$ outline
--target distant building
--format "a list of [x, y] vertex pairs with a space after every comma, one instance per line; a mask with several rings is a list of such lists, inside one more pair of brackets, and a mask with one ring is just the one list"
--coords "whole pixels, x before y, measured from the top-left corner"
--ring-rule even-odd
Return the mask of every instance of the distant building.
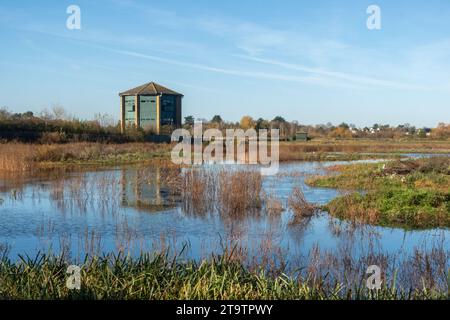
[[125, 131], [126, 126], [131, 126], [140, 127], [146, 130], [151, 130], [156, 134], [162, 134], [164, 126], [176, 127], [180, 127], [182, 123], [182, 99], [183, 95], [160, 85], [154, 82], [150, 82], [140, 86], [123, 92], [119, 94], [121, 101], [121, 131]]
[[296, 131], [295, 140], [300, 141], [308, 141], [308, 133], [306, 132], [297, 132]]

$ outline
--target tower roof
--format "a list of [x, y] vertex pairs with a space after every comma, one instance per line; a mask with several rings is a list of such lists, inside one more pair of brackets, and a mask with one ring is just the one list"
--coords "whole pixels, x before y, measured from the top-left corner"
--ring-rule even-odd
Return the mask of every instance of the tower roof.
[[119, 93], [119, 96], [138, 95], [158, 95], [163, 94], [172, 95], [183, 96], [183, 95], [177, 92], [163, 86], [154, 82], [150, 82], [134, 88], [133, 88], [123, 92]]

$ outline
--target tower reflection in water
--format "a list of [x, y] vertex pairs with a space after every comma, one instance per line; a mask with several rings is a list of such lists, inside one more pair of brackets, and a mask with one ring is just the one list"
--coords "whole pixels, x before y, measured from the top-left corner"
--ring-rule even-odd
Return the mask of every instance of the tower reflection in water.
[[124, 207], [129, 207], [148, 212], [156, 212], [168, 210], [176, 207], [181, 198], [168, 186], [167, 181], [168, 170], [171, 170], [170, 175], [174, 174], [173, 170], [177, 170], [175, 174], [179, 174], [182, 170], [173, 168], [167, 169], [160, 166], [153, 166], [149, 167], [126, 168], [121, 171], [122, 199], [121, 204]]

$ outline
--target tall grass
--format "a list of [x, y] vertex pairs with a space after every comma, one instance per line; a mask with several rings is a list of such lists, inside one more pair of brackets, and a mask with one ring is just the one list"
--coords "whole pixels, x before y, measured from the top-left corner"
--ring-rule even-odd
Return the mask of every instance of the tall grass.
[[29, 171], [35, 168], [36, 164], [33, 159], [36, 153], [36, 146], [18, 143], [10, 143], [6, 144], [0, 144], [0, 170], [8, 172], [22, 172]]
[[219, 173], [218, 186], [218, 200], [217, 205], [220, 212], [228, 216], [241, 216], [244, 214], [261, 208], [261, 200], [260, 196], [262, 188], [262, 178], [259, 171], [222, 171]]
[[222, 215], [228, 217], [241, 217], [261, 209], [262, 178], [259, 171], [217, 169], [193, 168], [185, 171], [181, 178], [183, 206], [186, 211], [198, 214], [217, 212]]
[[[262, 268], [249, 266], [233, 258], [233, 251], [218, 256], [214, 255], [202, 261], [186, 260], [164, 253], [154, 255], [150, 254], [143, 254], [135, 258], [112, 254], [99, 257], [87, 257], [79, 263], [81, 270], [81, 290], [69, 290], [66, 285], [67, 277], [66, 270], [71, 263], [64, 254], [59, 256], [39, 254], [35, 257], [20, 257], [20, 262], [14, 263], [4, 257], [0, 260], [0, 297], [6, 299], [221, 299], [344, 299], [449, 299], [448, 288], [437, 282], [448, 274], [437, 268], [431, 276], [438, 276], [434, 282], [424, 278], [418, 287], [401, 288], [396, 282], [395, 275], [392, 281], [384, 281], [381, 290], [366, 290], [364, 278], [367, 276], [363, 273], [355, 277], [347, 277], [351, 282], [329, 279], [321, 274], [323, 266], [327, 263], [327, 268], [334, 267], [336, 271], [340, 271], [339, 267], [350, 264], [336, 256], [320, 257], [317, 251], [310, 264], [304, 268], [305, 272], [297, 275], [288, 275], [281, 271], [276, 274], [268, 273]], [[420, 265], [410, 266], [415, 270], [427, 265], [424, 259], [433, 259], [432, 254], [419, 255], [411, 258], [410, 263], [414, 261]], [[376, 257], [371, 256], [358, 260], [353, 266], [364, 266], [368, 263], [373, 263]], [[382, 258], [376, 262], [390, 261]]]
[[180, 187], [181, 185], [180, 192], [182, 193], [183, 205], [184, 210], [189, 213], [193, 213], [201, 215], [213, 211], [216, 198], [217, 178], [217, 173], [211, 170], [198, 169], [194, 168], [190, 170], [186, 170], [180, 178], [181, 180]]
[[126, 163], [140, 162], [157, 158], [164, 158], [169, 155], [170, 145], [164, 144], [142, 143], [109, 144], [97, 143], [82, 142], [78, 143], [56, 144], [36, 144], [14, 143], [0, 143], [0, 171], [7, 172], [25, 172], [48, 167], [55, 163], [82, 163], [86, 164], [91, 163], [95, 164]]
[[[24, 172], [43, 167], [52, 167], [54, 163], [77, 164], [118, 164], [143, 162], [157, 158], [169, 159], [170, 155], [171, 144], [164, 144], [135, 142], [123, 143], [79, 142], [64, 143], [47, 140], [37, 144], [29, 144], [16, 142], [0, 143], [0, 172]], [[411, 152], [450, 152], [449, 143], [428, 141], [423, 143], [413, 142], [408, 143], [391, 141], [392, 142], [350, 141], [335, 141], [331, 143], [325, 141], [286, 143], [280, 143], [280, 161], [304, 160], [308, 161], [331, 160], [353, 160], [365, 158], [380, 158], [378, 154], [363, 154], [367, 152], [373, 153], [380, 152], [384, 153]]]

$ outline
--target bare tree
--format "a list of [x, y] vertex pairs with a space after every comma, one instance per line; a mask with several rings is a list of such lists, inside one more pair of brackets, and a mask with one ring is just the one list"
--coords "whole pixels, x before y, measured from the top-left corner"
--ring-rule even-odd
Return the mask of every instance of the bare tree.
[[53, 119], [65, 120], [69, 120], [70, 119], [70, 115], [68, 113], [64, 108], [64, 107], [58, 104], [56, 104], [52, 106], [52, 109]]

